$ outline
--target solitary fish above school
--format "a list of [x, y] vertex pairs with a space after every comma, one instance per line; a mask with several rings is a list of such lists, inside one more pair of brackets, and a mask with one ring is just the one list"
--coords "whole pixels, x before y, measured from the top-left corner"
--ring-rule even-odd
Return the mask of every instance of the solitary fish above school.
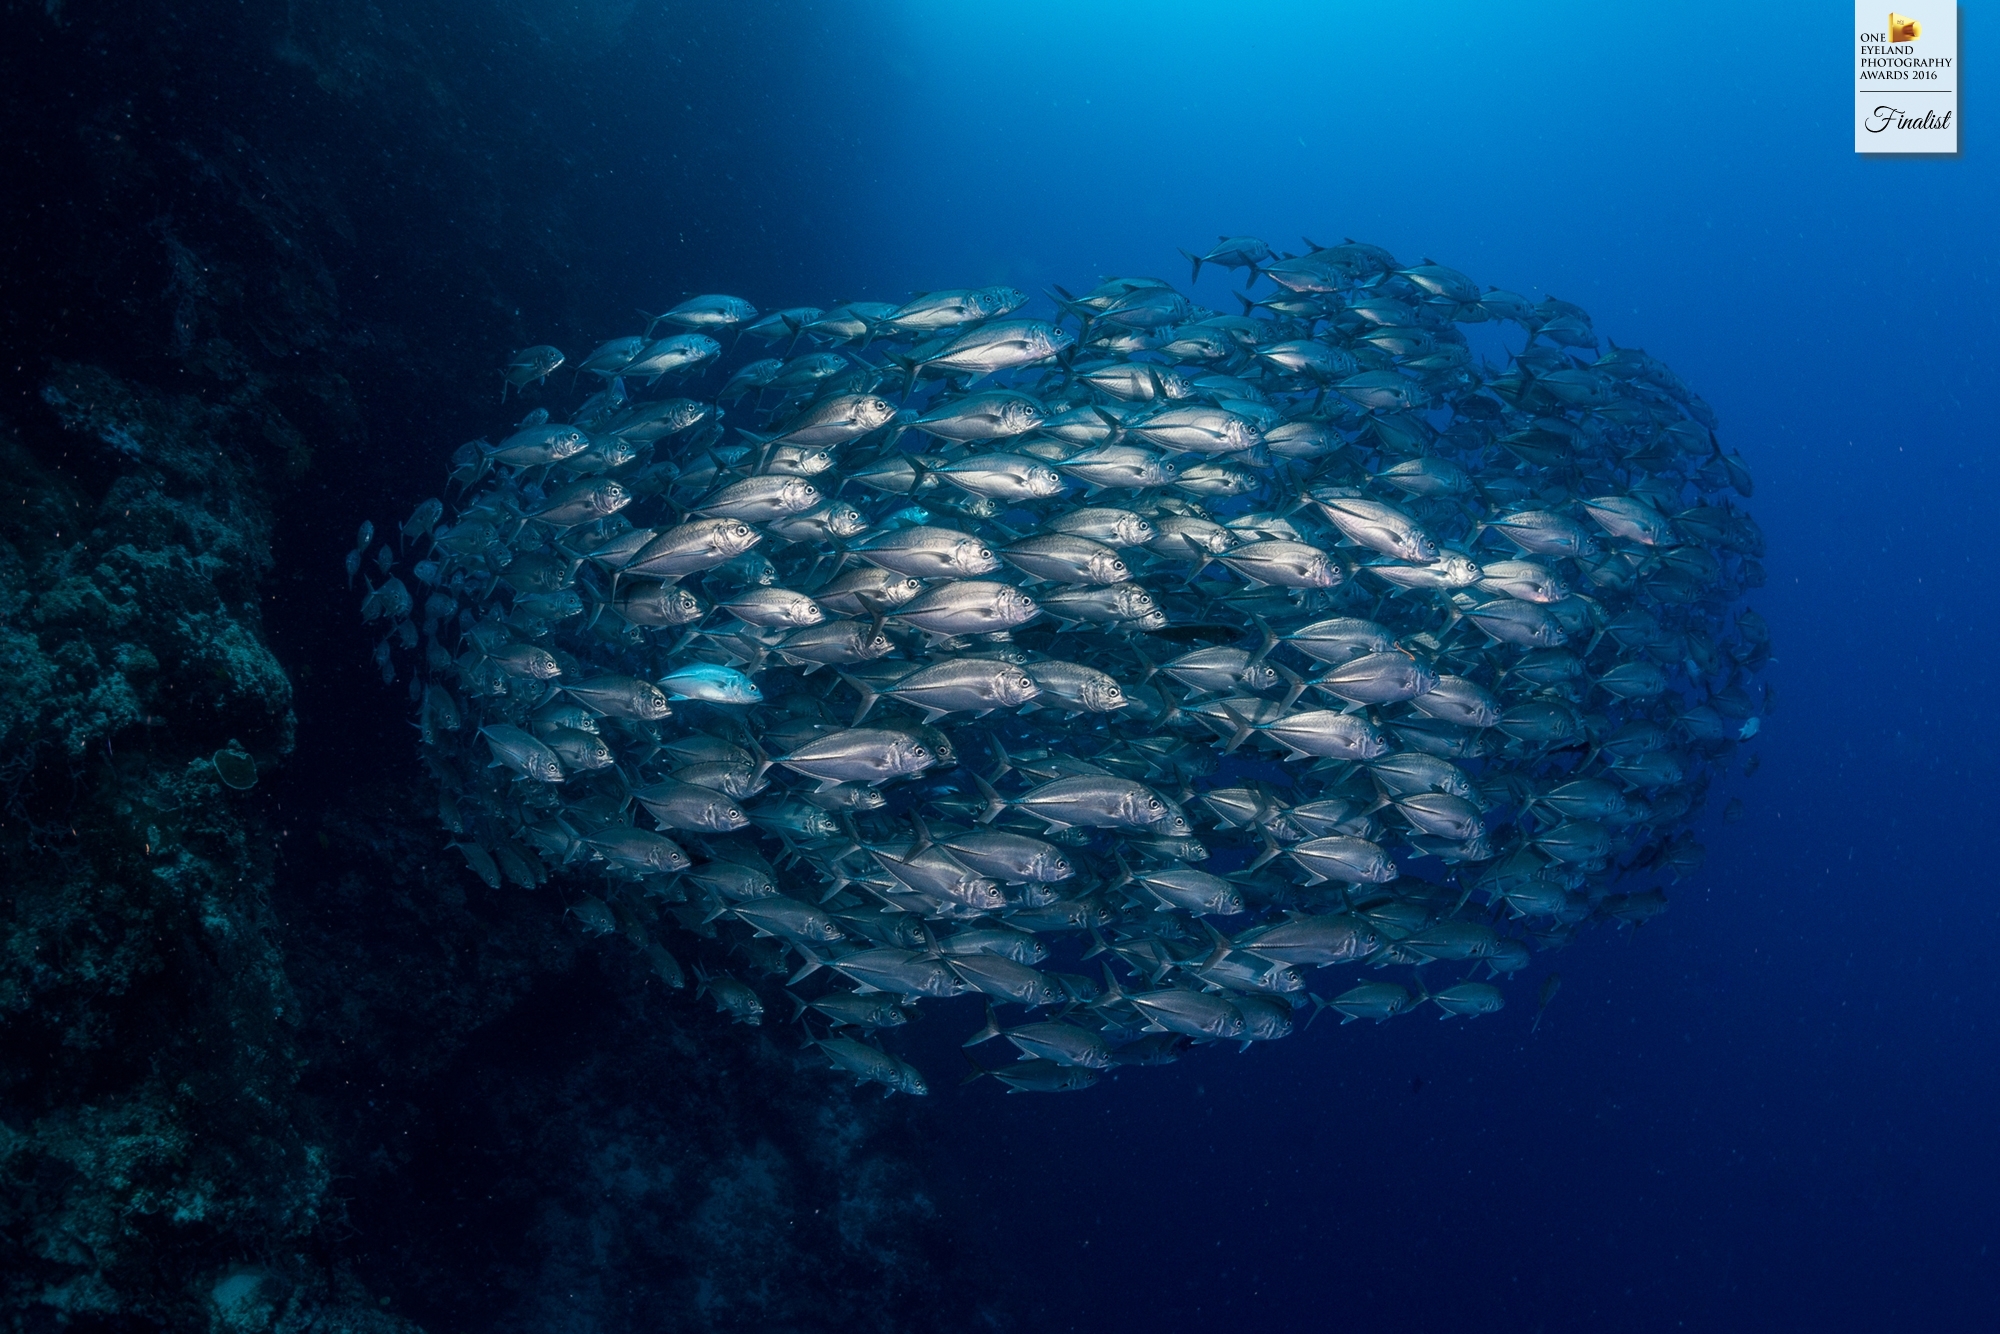
[[787, 960], [794, 1017], [832, 1071], [909, 1095], [927, 1092], [896, 1031], [928, 1000], [982, 994], [979, 1071], [1017, 1093], [1078, 1091], [1107, 1069], [1169, 1063], [1194, 1046], [1261, 1043], [1305, 1032], [1322, 1009], [1380, 1024], [1421, 1009], [1507, 1027], [1510, 979], [1593, 924], [1637, 930], [1702, 863], [1695, 829], [1708, 793], [1740, 782], [1732, 753], [1763, 730], [1772, 632], [1742, 600], [1765, 579], [1747, 465], [1717, 441], [1715, 413], [1658, 359], [1603, 340], [1580, 307], [1485, 288], [1454, 268], [1353, 241], [1290, 252], [1251, 236], [1183, 249], [1194, 279], [1256, 287], [1213, 311], [1161, 278], [1130, 274], [1050, 289], [1048, 306], [998, 284], [934, 290], [896, 302], [792, 305], [763, 316], [742, 297], [701, 294], [604, 338], [563, 377], [556, 348], [496, 349], [508, 388], [534, 407], [451, 453], [444, 499], [417, 499], [387, 543], [366, 523], [344, 564], [383, 679], [404, 680], [450, 842], [489, 886], [563, 880], [575, 925], [680, 987], [684, 958], [723, 1022], [759, 1023], [778, 996], [743, 960]]

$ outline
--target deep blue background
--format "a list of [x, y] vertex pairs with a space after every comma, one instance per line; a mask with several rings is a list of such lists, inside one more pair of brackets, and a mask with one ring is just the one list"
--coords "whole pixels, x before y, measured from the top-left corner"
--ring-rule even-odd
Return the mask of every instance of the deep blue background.
[[[1872, 160], [1851, 153], [1848, 13], [1838, 5], [1757, 6], [939, 3], [840, 7], [759, 31], [756, 50], [673, 38], [647, 7], [552, 32], [644, 31], [648, 57], [590, 56], [533, 94], [600, 165], [574, 203], [571, 244], [624, 275], [622, 291], [576, 291], [536, 334], [567, 346], [625, 330], [588, 325], [690, 290], [738, 290], [765, 308], [1005, 281], [1033, 289], [1127, 271], [1186, 277], [1174, 248], [1246, 231], [1285, 246], [1352, 236], [1463, 268], [1478, 281], [1582, 303], [1605, 334], [1664, 358], [1707, 398], [1756, 472], [1771, 582], [1753, 601], [1775, 627], [1779, 705], [1758, 745], [1764, 766], [1710, 803], [1708, 867], [1637, 937], [1600, 932], [1531, 972], [1496, 1019], [1333, 1027], [1241, 1056], [1216, 1050], [1065, 1098], [1002, 1097], [992, 1085], [939, 1089], [922, 1110], [946, 1215], [1045, 1327], [1127, 1334], [1260, 1323], [1353, 1329], [1987, 1329], [2000, 1327], [1993, 1015], [2000, 927], [1994, 880], [1993, 542], [1996, 175], [1980, 90], [1997, 57], [1977, 14], [1963, 25], [1962, 157]], [[406, 442], [359, 468], [392, 509], [435, 481], [434, 459]], [[1567, 979], [1539, 1034], [1529, 1037], [1535, 979], [1550, 965]], [[442, 412], [436, 455], [497, 421]], [[952, 1060], [954, 1017], [914, 1037], [929, 1064]], [[710, 105], [652, 138], [648, 109]], [[326, 548], [337, 553], [354, 504], [328, 506]], [[1725, 828], [1715, 813], [1728, 794], [1744, 798], [1748, 818]], [[1231, 305], [1220, 274], [1199, 289], [1210, 305]]]
[[[1770, 537], [1770, 585], [1753, 600], [1776, 628], [1778, 707], [1760, 744], [1763, 768], [1711, 802], [1708, 866], [1637, 939], [1598, 933], [1554, 960], [1566, 984], [1532, 1040], [1533, 977], [1492, 1021], [1331, 1027], [1241, 1057], [1218, 1050], [1067, 1098], [996, 1097], [987, 1085], [933, 1098], [961, 1208], [983, 1215], [989, 1254], [1052, 1327], [1135, 1333], [1253, 1320], [1289, 1327], [1413, 1329], [1988, 1329], [2000, 1326], [1995, 977], [1994, 591], [1997, 176], [1981, 93], [1994, 50], [1976, 13], [1963, 23], [1965, 149], [1958, 159], [1867, 159], [1851, 152], [1848, 14], [1839, 6], [961, 4], [910, 3], [881, 28], [880, 77], [854, 136], [869, 186], [846, 210], [825, 296], [1009, 280], [1030, 288], [1127, 271], [1186, 277], [1172, 247], [1246, 231], [1285, 245], [1352, 236], [1461, 267], [1481, 282], [1578, 301], [1610, 337], [1662, 356], [1706, 396], [1758, 475], [1754, 510]], [[1749, 814], [1725, 829], [1716, 812], [1732, 792]], [[1220, 276], [1200, 288], [1210, 305], [1229, 304]]]

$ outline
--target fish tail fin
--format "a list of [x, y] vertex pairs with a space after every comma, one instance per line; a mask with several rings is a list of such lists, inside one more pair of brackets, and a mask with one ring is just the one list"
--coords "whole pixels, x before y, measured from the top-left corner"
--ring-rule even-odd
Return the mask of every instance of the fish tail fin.
[[1103, 994], [1095, 1004], [1106, 1005], [1122, 1003], [1126, 1001], [1127, 997], [1118, 984], [1107, 962], [1100, 965], [1105, 985]]
[[[592, 601], [592, 610], [582, 629], [586, 632], [594, 628], [605, 611], [610, 610], [610, 600], [608, 596], [593, 596]], [[616, 575], [614, 571], [613, 578], [615, 588]]]
[[962, 1048], [969, 1048], [1000, 1036], [1002, 1032], [996, 1010], [993, 1004], [989, 1001], [984, 1009], [986, 1017], [984, 1026], [962, 1044]]
[[764, 829], [767, 836], [775, 837], [783, 849], [773, 861], [774, 869], [783, 870], [801, 858], [800, 850], [787, 833], [781, 830], [771, 830], [760, 824], [760, 829]]
[[1085, 951], [1081, 957], [1086, 960], [1096, 957], [1108, 952], [1110, 947], [1097, 927], [1091, 927], [1092, 947]]
[[899, 397], [906, 400], [914, 390], [922, 364], [914, 354], [906, 355], [890, 352], [885, 354], [885, 359], [901, 368], [904, 376], [904, 386]]
[[857, 691], [861, 698], [860, 707], [849, 726], [859, 726], [872, 709], [880, 697], [879, 693], [847, 673], [836, 671], [836, 675], [844, 682]]
[[806, 961], [788, 980], [786, 984], [788, 988], [796, 985], [802, 980], [827, 965], [827, 961], [819, 957], [807, 946], [801, 943], [795, 946]]
[[990, 738], [993, 751], [995, 752], [996, 765], [988, 780], [995, 783], [1013, 769], [1010, 758], [998, 736], [994, 735]]
[[809, 1007], [805, 1002], [787, 988], [785, 993], [792, 1002], [795, 1008], [789, 1022], [797, 1023], [801, 1021]]
[[871, 620], [867, 638], [870, 643], [882, 635], [886, 623], [887, 611], [880, 603], [866, 595], [857, 595], [858, 599], [871, 614]]
[[1223, 962], [1233, 951], [1233, 941], [1204, 919], [1201, 924], [1211, 939], [1213, 950], [1204, 963], [1203, 968], [1212, 968]]
[[755, 735], [745, 728], [743, 734], [758, 765], [754, 775], [755, 779], [762, 779], [763, 775], [772, 767], [774, 762], [761, 745]]
[[961, 1087], [971, 1084], [983, 1077], [991, 1076], [993, 1071], [981, 1065], [966, 1052], [965, 1059], [969, 1068], [968, 1073], [961, 1077], [960, 1083]]
[[1288, 684], [1288, 692], [1281, 706], [1281, 713], [1288, 713], [1307, 688], [1307, 683], [1303, 677], [1286, 666], [1280, 665], [1275, 669]]
[[919, 811], [912, 810], [911, 815], [914, 837], [913, 843], [906, 857], [901, 860], [907, 861], [913, 860], [934, 845], [934, 841]]
[[1198, 283], [1200, 270], [1202, 265], [1202, 258], [1183, 249], [1179, 249], [1180, 253], [1191, 262], [1191, 284]]
[[1301, 1032], [1310, 1028], [1312, 1024], [1319, 1016], [1322, 1011], [1330, 1007], [1331, 1003], [1314, 993], [1308, 991], [1307, 995], [1313, 1006], [1313, 1012], [1302, 1027]]
[[974, 773], [973, 780], [987, 803], [986, 809], [976, 818], [979, 824], [989, 824], [1007, 808], [1007, 803], [988, 781]]
[[1262, 616], [1253, 615], [1252, 620], [1261, 633], [1260, 644], [1249, 660], [1248, 666], [1260, 665], [1264, 660], [1278, 645], [1279, 638]]

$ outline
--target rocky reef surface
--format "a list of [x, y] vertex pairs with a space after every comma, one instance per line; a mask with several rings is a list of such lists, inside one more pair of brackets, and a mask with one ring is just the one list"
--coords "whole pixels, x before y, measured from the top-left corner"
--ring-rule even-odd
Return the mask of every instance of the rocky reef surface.
[[[488, 889], [442, 852], [394, 706], [353, 644], [353, 604], [337, 567], [354, 518], [408, 487], [408, 439], [428, 462], [523, 330], [577, 317], [586, 291], [622, 299], [616, 207], [600, 205], [593, 235], [572, 226], [587, 182], [620, 171], [701, 202], [702, 232], [742, 238], [751, 201], [716, 156], [580, 154], [565, 127], [633, 111], [621, 74], [671, 52], [706, 100], [777, 77], [812, 25], [790, 9], [580, 9], [562, 20], [503, 4], [397, 6], [67, 5], [0, 5], [0, 61], [15, 132], [2, 152], [29, 189], [0, 197], [0, 300], [10, 314], [0, 366], [0, 1326], [10, 1330], [939, 1329], [990, 1319], [950, 1260], [944, 1216], [927, 1197], [906, 1108], [853, 1099], [784, 1034], [739, 1029], [663, 988], [622, 940], [585, 941], [547, 895]], [[653, 285], [677, 292], [707, 278], [654, 255]]]
[[260, 586], [270, 571], [271, 488], [285, 463], [258, 427], [255, 400], [225, 405], [133, 387], [98, 368], [55, 362], [41, 392], [54, 426], [41, 452], [81, 456], [78, 469], [51, 468], [16, 434], [6, 436], [0, 539], [0, 719], [6, 756], [0, 841], [0, 928], [0, 1300], [17, 1310], [166, 1321], [189, 1299], [153, 1277], [176, 1272], [193, 1284], [250, 1236], [298, 1240], [318, 1228], [329, 1169], [325, 1146], [308, 1140], [295, 1117], [298, 1021], [270, 899], [276, 852], [265, 813], [224, 785], [211, 755], [232, 741], [274, 764], [293, 749], [292, 685], [262, 637]]

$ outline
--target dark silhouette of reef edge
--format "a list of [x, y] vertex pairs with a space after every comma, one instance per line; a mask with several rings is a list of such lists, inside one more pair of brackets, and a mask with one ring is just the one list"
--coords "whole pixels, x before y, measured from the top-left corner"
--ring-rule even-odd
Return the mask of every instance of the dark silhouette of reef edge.
[[[621, 940], [584, 942], [548, 896], [487, 889], [442, 851], [395, 707], [352, 653], [353, 602], [336, 569], [351, 517], [406, 489], [399, 440], [432, 439], [495, 383], [491, 347], [524, 343], [519, 311], [572, 320], [575, 291], [619, 292], [566, 228], [576, 185], [600, 166], [562, 143], [557, 117], [619, 114], [574, 101], [610, 63], [705, 41], [714, 95], [769, 75], [797, 11], [679, 7], [604, 33], [581, 21], [556, 30], [505, 4], [399, 6], [61, 5], [0, 8], [10, 178], [33, 185], [0, 198], [0, 302], [9, 313], [0, 389], [0, 1314], [6, 1329], [348, 1331], [479, 1328], [876, 1330], [960, 1328], [997, 1319], [953, 1261], [946, 1215], [927, 1194], [907, 1107], [853, 1098], [785, 1033], [737, 1029], [653, 980]], [[718, 227], [745, 201], [711, 197]], [[654, 274], [678, 288], [706, 275]]]

